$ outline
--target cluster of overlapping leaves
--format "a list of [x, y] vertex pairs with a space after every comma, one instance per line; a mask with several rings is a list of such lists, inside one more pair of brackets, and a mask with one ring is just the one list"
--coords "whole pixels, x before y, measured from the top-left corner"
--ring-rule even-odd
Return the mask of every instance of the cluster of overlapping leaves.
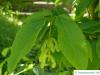
[[[100, 24], [99, 20], [100, 16], [100, 7], [99, 0], [76, 0], [76, 2], [74, 4], [74, 8], [76, 9], [75, 14], [76, 15], [74, 20], [70, 17], [68, 13], [64, 10], [62, 6], [59, 6], [60, 2], [63, 2], [60, 0], [56, 0], [56, 5], [54, 9], [50, 10], [43, 10], [35, 13], [27, 18], [24, 22], [22, 27], [17, 34], [15, 39], [11, 48], [11, 53], [10, 55], [7, 59], [8, 72], [10, 73], [13, 72], [16, 67], [18, 63], [24, 56], [30, 52], [32, 48], [37, 47], [39, 47], [38, 48], [40, 52], [37, 57], [38, 57], [39, 62], [38, 66], [39, 66], [42, 68], [49, 66], [53, 68], [63, 68], [64, 71], [67, 67], [71, 66], [75, 68], [76, 69], [99, 69], [100, 67], [100, 53], [100, 39], [99, 35], [100, 29]], [[86, 16], [84, 15], [87, 14]]]

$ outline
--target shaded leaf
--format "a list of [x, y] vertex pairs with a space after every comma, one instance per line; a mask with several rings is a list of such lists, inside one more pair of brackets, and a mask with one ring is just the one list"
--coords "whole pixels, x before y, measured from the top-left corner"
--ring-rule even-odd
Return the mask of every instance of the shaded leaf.
[[100, 60], [97, 55], [96, 50], [96, 42], [98, 41], [94, 40], [90, 40], [91, 45], [92, 49], [93, 57], [93, 61], [91, 61], [93, 62], [89, 61], [88, 68], [90, 70], [98, 70], [100, 67]]
[[98, 57], [100, 58], [100, 34], [96, 44], [96, 52]]
[[77, 0], [77, 4], [78, 4], [76, 8], [76, 19], [77, 19], [81, 18], [84, 14], [86, 10], [86, 8], [88, 8], [90, 4], [91, 6], [91, 3], [95, 0]]
[[85, 18], [84, 17], [81, 21], [81, 23], [79, 23], [79, 26], [82, 28], [83, 32], [90, 34], [94, 34], [100, 32], [100, 22], [92, 20]]

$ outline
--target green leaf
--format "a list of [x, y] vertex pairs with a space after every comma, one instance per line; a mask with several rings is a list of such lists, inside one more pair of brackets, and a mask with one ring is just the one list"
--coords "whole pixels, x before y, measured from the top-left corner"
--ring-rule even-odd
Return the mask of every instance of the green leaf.
[[100, 32], [100, 22], [94, 20], [86, 19], [88, 18], [83, 18], [81, 21], [81, 23], [79, 23], [79, 26], [82, 28], [83, 32], [90, 34], [94, 34]]
[[85, 9], [89, 7], [89, 5], [95, 0], [77, 0], [77, 4], [78, 4], [76, 8], [76, 18], [77, 20], [83, 16], [85, 11], [87, 10]]
[[78, 69], [86, 69], [88, 64], [88, 59], [90, 58], [92, 61], [91, 48], [89, 44], [85, 38], [82, 32], [76, 23], [72, 21], [69, 17], [69, 15], [68, 17], [65, 13], [65, 15], [61, 15], [57, 17], [56, 16], [55, 24], [58, 30], [58, 43], [60, 48], [62, 52], [66, 58], [72, 65]]
[[98, 58], [96, 51], [96, 44], [97, 40], [96, 39], [94, 40], [90, 40], [90, 42], [92, 49], [93, 57], [93, 61], [91, 61], [93, 62], [89, 61], [88, 68], [90, 70], [98, 70], [100, 67], [100, 58]]
[[96, 52], [98, 57], [100, 58], [100, 34], [99, 37], [97, 41], [96, 48]]
[[45, 11], [35, 13], [26, 19], [22, 27], [17, 34], [12, 46], [11, 50], [11, 54], [9, 58], [8, 59], [8, 71], [11, 72], [15, 69], [17, 64], [20, 60], [23, 56], [24, 57], [28, 52], [29, 54], [29, 52], [34, 45], [35, 45], [37, 37], [42, 28], [44, 27], [45, 23], [45, 16], [51, 15], [50, 14], [50, 12], [46, 10], [43, 10]]
[[12, 42], [14, 39], [16, 32], [19, 28], [19, 26], [12, 23], [8, 21], [8, 19], [4, 16], [0, 14], [0, 52], [6, 47], [8, 47], [12, 45]]
[[3, 70], [2, 72], [4, 64], [6, 63], [6, 59], [1, 63], [0, 64], [0, 75], [3, 75]]
[[8, 52], [10, 48], [4, 48], [2, 52], [1, 52], [4, 57], [6, 57]]

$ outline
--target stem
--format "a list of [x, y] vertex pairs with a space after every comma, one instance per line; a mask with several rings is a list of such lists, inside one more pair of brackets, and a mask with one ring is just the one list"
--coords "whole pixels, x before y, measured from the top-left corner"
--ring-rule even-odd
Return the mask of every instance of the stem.
[[34, 64], [30, 64], [28, 67], [21, 71], [15, 74], [16, 75], [18, 75], [29, 70], [33, 68]]
[[99, 4], [99, 0], [94, 0], [92, 4], [89, 9], [90, 18], [94, 20], [98, 20], [98, 13], [95, 12], [95, 10], [98, 4]]

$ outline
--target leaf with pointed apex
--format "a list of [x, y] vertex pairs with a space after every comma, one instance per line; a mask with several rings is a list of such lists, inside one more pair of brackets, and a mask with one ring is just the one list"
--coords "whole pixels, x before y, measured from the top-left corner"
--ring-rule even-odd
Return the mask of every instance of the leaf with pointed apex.
[[89, 44], [85, 38], [81, 30], [76, 23], [72, 21], [69, 17], [69, 15], [68, 17], [65, 13], [65, 15], [61, 15], [57, 17], [56, 16], [55, 24], [57, 28], [58, 32], [58, 42], [60, 49], [66, 58], [72, 65], [78, 69], [86, 69], [88, 64], [88, 59], [90, 58], [92, 61], [91, 48]]
[[45, 16], [47, 16], [51, 14], [50, 11], [45, 11], [47, 10], [35, 13], [26, 19], [25, 22], [24, 22], [22, 27], [17, 34], [12, 46], [11, 50], [11, 54], [9, 58], [8, 59], [8, 69], [9, 73], [13, 71], [15, 68], [17, 64], [23, 56], [25, 56], [28, 52], [29, 54], [29, 52], [34, 45], [35, 45], [36, 41], [36, 39], [39, 33], [44, 26], [45, 24]]

